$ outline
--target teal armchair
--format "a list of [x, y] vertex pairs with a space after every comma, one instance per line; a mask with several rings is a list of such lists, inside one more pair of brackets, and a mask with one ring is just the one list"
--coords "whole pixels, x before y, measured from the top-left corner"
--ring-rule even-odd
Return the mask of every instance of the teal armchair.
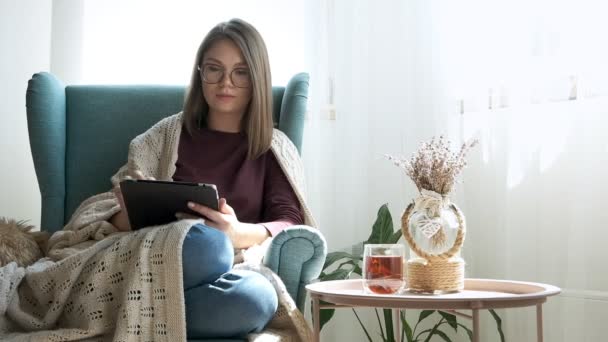
[[[44, 72], [33, 75], [28, 85], [26, 98], [28, 127], [31, 148], [42, 201], [41, 229], [52, 232], [62, 228], [80, 203], [89, 196], [109, 190], [111, 186], [110, 178], [126, 160], [129, 142], [164, 117], [179, 112], [182, 108], [185, 86], [122, 86], [94, 85], [66, 86], [52, 74]], [[280, 276], [299, 309], [303, 311], [306, 295], [305, 285], [318, 276], [322, 268], [326, 254], [326, 242], [318, 230], [304, 226], [293, 226], [274, 237], [264, 262]], [[273, 87], [273, 112], [274, 126], [288, 135], [300, 152], [301, 148], [308, 89], [309, 76], [303, 72], [294, 76], [285, 87]]]

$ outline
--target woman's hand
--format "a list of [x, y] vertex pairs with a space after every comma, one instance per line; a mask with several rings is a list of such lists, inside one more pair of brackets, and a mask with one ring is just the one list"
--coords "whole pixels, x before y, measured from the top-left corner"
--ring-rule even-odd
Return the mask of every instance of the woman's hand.
[[[120, 184], [117, 184], [112, 190], [119, 203], [121, 210], [110, 218], [109, 222], [113, 224], [118, 230], [123, 231], [127, 231], [131, 229], [125, 204], [121, 189], [120, 188]], [[140, 179], [155, 180], [155, 177], [146, 177], [141, 171], [137, 170], [134, 174], [134, 177], [127, 176], [126, 179]]]
[[[240, 224], [233, 208], [227, 204], [226, 198], [220, 198], [218, 205], [220, 211], [216, 211], [210, 208], [200, 204], [192, 202], [188, 202], [188, 207], [192, 210], [204, 217], [204, 224], [222, 231], [229, 237], [235, 247], [239, 244]], [[189, 217], [187, 214], [179, 213], [175, 216], [179, 218], [185, 218]]]
[[[204, 217], [204, 224], [222, 231], [229, 237], [232, 243], [235, 248], [247, 248], [255, 244], [259, 244], [270, 235], [266, 229], [261, 225], [242, 223], [239, 221], [233, 208], [227, 204], [225, 197], [219, 200], [219, 212], [197, 203], [189, 202], [187, 207]], [[175, 214], [179, 219], [186, 218], [201, 218], [182, 213]]]

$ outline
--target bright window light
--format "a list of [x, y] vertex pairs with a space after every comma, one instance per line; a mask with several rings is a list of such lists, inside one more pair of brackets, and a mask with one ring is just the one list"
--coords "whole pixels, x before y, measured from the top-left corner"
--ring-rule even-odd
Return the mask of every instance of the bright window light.
[[84, 4], [83, 57], [83, 83], [142, 84], [187, 84], [197, 48], [208, 31], [219, 22], [238, 17], [251, 23], [260, 31], [268, 47], [272, 73], [273, 84], [284, 84], [297, 72], [306, 71], [305, 31], [304, 0], [290, 1], [251, 1], [239, 0], [216, 2], [186, 0], [176, 1], [154, 1], [132, 0], [128, 1], [108, 0], [88, 0]]

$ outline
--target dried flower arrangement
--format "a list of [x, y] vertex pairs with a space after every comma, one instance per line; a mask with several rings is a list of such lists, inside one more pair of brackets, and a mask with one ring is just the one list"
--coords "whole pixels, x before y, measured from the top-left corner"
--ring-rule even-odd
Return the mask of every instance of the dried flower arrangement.
[[466, 156], [470, 149], [476, 145], [478, 141], [474, 140], [462, 144], [459, 152], [453, 152], [450, 148], [451, 142], [440, 136], [437, 140], [434, 136], [429, 142], [423, 142], [418, 150], [408, 159], [386, 155], [396, 166], [404, 169], [406, 173], [413, 181], [421, 194], [421, 198], [416, 201], [418, 206], [426, 208], [430, 218], [421, 222], [421, 231], [431, 239], [432, 245], [436, 247], [445, 245], [446, 237], [441, 225], [433, 218], [440, 217], [440, 211], [450, 203], [447, 197], [452, 190], [459, 175], [467, 164]]
[[449, 194], [457, 180], [457, 178], [467, 164], [466, 160], [466, 156], [470, 149], [477, 144], [477, 140], [463, 143], [460, 149], [457, 153], [450, 150], [450, 141], [441, 136], [437, 140], [434, 136], [429, 142], [423, 142], [418, 150], [408, 159], [387, 155], [387, 158], [397, 166], [404, 169], [406, 173], [415, 183], [419, 191], [426, 190], [433, 191], [444, 196]]

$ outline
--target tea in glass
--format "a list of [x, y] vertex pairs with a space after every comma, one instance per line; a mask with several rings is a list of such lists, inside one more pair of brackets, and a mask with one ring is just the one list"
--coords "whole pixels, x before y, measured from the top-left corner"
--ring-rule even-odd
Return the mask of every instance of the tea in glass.
[[404, 263], [404, 246], [400, 244], [366, 244], [364, 250], [363, 271], [364, 289], [368, 292], [379, 294], [394, 294], [399, 292], [403, 289], [405, 284], [403, 275]]

